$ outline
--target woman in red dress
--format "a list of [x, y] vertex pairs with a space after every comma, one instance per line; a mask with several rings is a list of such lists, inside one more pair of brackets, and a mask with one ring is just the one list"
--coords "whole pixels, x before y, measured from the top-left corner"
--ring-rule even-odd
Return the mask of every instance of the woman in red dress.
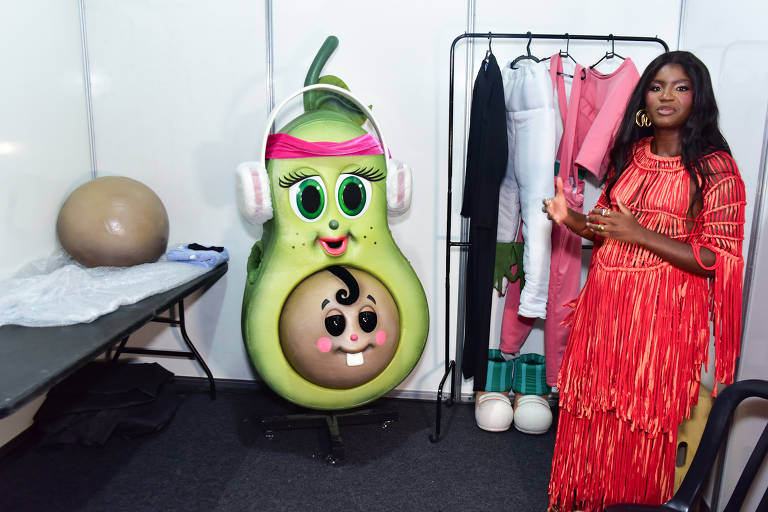
[[707, 365], [710, 333], [714, 336], [716, 355], [715, 381], [731, 384], [740, 342], [743, 262], [742, 253], [745, 195], [744, 184], [717, 122], [718, 112], [709, 74], [704, 64], [688, 51], [665, 52], [648, 65], [631, 97], [610, 153], [611, 169], [601, 198], [588, 216], [568, 209], [558, 179], [555, 198], [545, 200], [544, 212], [554, 221], [595, 242], [587, 280], [576, 302], [570, 321], [572, 328], [559, 377], [560, 411], [549, 492], [551, 510], [600, 510], [618, 502], [660, 504], [673, 496], [677, 428], [697, 401], [702, 364]]

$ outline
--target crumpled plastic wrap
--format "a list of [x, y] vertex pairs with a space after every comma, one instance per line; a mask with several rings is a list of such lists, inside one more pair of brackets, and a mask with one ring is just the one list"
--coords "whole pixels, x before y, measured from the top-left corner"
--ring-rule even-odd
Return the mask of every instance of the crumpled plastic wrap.
[[0, 282], [0, 325], [11, 324], [36, 327], [69, 325], [90, 322], [103, 315], [111, 312], [123, 305], [135, 303], [149, 296], [167, 291], [205, 273], [208, 269], [200, 266], [170, 262], [163, 256], [156, 262], [127, 267], [103, 267], [87, 268], [73, 260], [62, 248], [48, 258], [32, 262], [20, 270], [14, 277]]

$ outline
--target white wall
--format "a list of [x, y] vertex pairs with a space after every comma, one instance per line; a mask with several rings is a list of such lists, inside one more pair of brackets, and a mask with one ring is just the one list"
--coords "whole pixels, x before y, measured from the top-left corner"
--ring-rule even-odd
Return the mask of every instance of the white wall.
[[[77, 1], [63, 2], [59, 0], [32, 0], [25, 2], [5, 2], [0, 19], [0, 44], [3, 66], [0, 87], [0, 233], [4, 254], [0, 261], [0, 280], [11, 276], [30, 260], [49, 256], [56, 247], [55, 223], [61, 204], [72, 190], [90, 178], [91, 171], [82, 65], [79, 14]], [[28, 426], [41, 400], [37, 400], [10, 417], [0, 420], [0, 446]]]
[[[766, 183], [759, 183], [760, 159], [763, 149], [768, 101], [768, 91], [764, 86], [768, 78], [768, 71], [760, 65], [768, 49], [768, 38], [765, 33], [763, 20], [768, 16], [768, 7], [765, 3], [746, 0], [730, 2], [727, 9], [722, 9], [722, 3], [711, 0], [686, 1], [680, 49], [690, 49], [705, 62], [711, 73], [720, 111], [721, 128], [730, 145], [745, 182], [747, 197], [744, 256], [748, 256], [753, 228], [761, 243], [754, 254], [764, 255], [768, 249], [768, 216], [765, 203], [768, 199], [764, 190], [762, 216], [755, 217], [756, 199], [759, 187], [764, 189]], [[737, 379], [768, 378], [768, 337], [761, 321], [768, 301], [768, 275], [759, 255], [752, 264], [754, 269], [743, 337], [742, 353]], [[726, 453], [721, 495], [717, 510], [721, 510], [726, 504], [746, 460], [768, 419], [768, 403], [754, 403], [738, 411]], [[743, 510], [756, 510], [762, 492], [768, 484], [768, 470], [763, 467]]]
[[[124, 175], [145, 183], [160, 196], [169, 214], [171, 243], [195, 242], [225, 246], [231, 256], [229, 272], [207, 292], [185, 303], [188, 333], [216, 378], [254, 379], [240, 334], [240, 311], [247, 258], [253, 241], [262, 235], [260, 229], [247, 224], [240, 216], [234, 202], [234, 170], [238, 162], [254, 158], [267, 115], [265, 12], [264, 2], [244, 0], [208, 1], [103, 0], [86, 2], [98, 175]], [[130, 344], [177, 350], [183, 343], [177, 330], [153, 324], [134, 334]], [[159, 362], [179, 375], [205, 376], [196, 364], [187, 360], [163, 359]]]
[[67, 194], [91, 177], [81, 53], [80, 25], [77, 3], [52, 0], [35, 0], [27, 2], [9, 2], [0, 18], [0, 45], [3, 49], [3, 78], [0, 82], [0, 216], [0, 239], [7, 250], [0, 262], [0, 279], [8, 277], [31, 259], [48, 256], [56, 246], [55, 224], [59, 209]]

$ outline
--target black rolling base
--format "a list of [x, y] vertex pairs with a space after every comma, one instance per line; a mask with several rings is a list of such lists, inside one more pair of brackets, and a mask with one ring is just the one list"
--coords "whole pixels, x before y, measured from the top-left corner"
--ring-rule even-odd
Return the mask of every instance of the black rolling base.
[[340, 431], [340, 425], [380, 424], [382, 428], [387, 428], [395, 421], [399, 419], [398, 410], [381, 410], [372, 408], [340, 413], [308, 413], [260, 418], [259, 422], [264, 432], [265, 437], [269, 440], [273, 440], [275, 436], [275, 431], [290, 430], [327, 427], [330, 441], [330, 451], [324, 460], [331, 465], [338, 465], [343, 463], [345, 456], [343, 443]]

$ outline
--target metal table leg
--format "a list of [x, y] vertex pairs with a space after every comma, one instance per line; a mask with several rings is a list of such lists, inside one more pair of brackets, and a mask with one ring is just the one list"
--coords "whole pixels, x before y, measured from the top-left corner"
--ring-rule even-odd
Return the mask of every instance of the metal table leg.
[[178, 300], [179, 318], [165, 317], [155, 316], [152, 320], [153, 322], [164, 323], [180, 328], [183, 339], [190, 351], [163, 350], [135, 348], [125, 347], [129, 337], [123, 339], [113, 355], [112, 360], [116, 362], [122, 353], [127, 353], [141, 355], [168, 357], [183, 357], [196, 360], [207, 376], [209, 383], [209, 391], [212, 401], [216, 398], [215, 382], [212, 373], [190, 339], [186, 331], [183, 299]]

